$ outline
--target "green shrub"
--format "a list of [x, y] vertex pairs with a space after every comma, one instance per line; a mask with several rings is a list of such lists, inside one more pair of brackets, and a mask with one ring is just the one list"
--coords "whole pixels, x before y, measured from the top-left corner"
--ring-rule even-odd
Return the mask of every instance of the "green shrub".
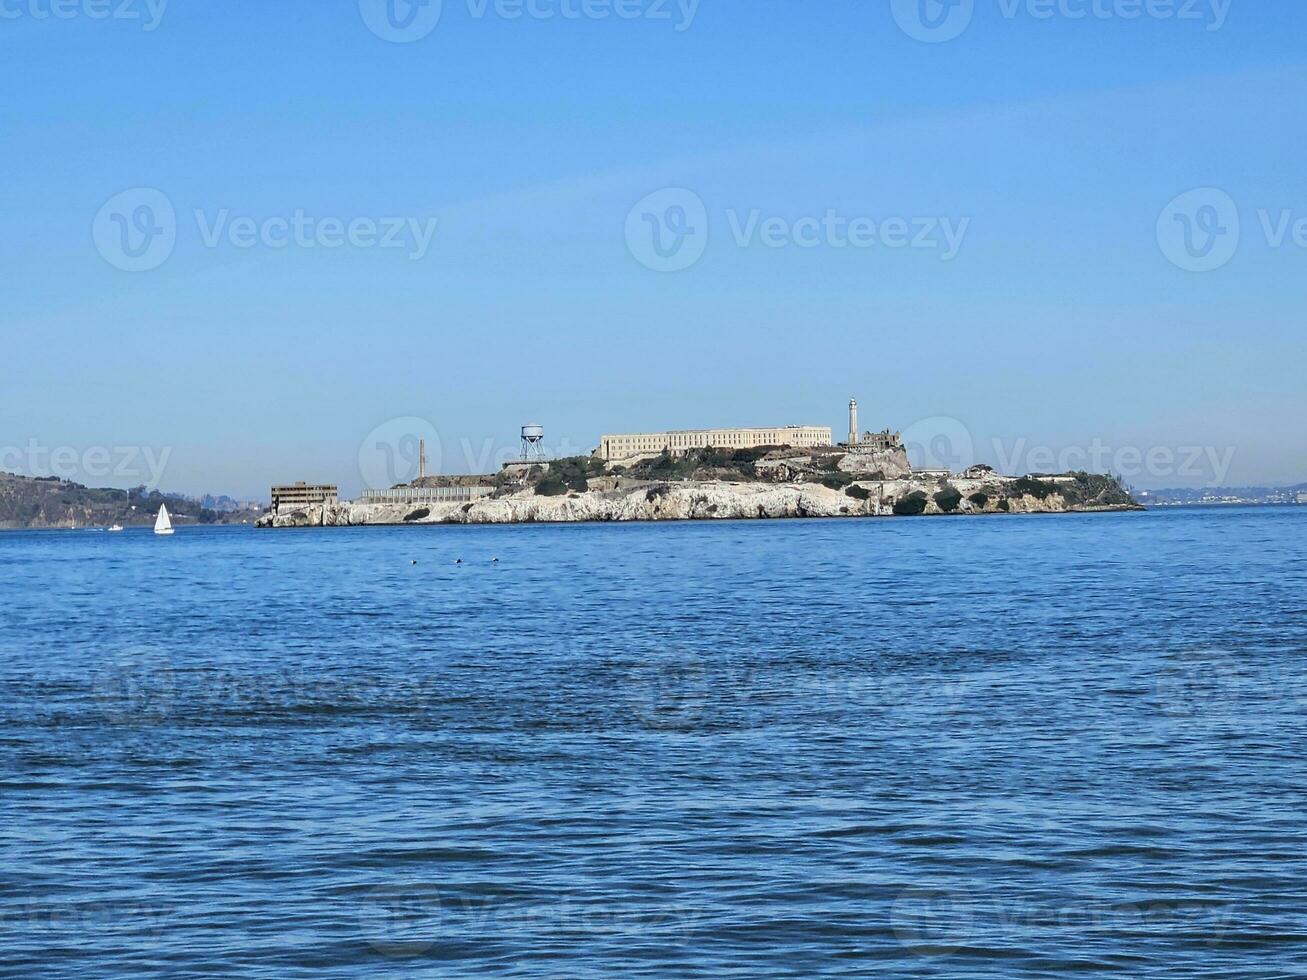
[[665, 451], [656, 457], [631, 465], [629, 472], [631, 476], [674, 482], [683, 480], [720, 479], [734, 479], [753, 480], [758, 478], [753, 460], [766, 454], [766, 447], [757, 447], [752, 449], [696, 448], [677, 453]]
[[967, 499], [974, 505], [980, 508], [984, 508], [990, 499], [988, 495], [983, 492], [978, 491], [969, 495]]
[[757, 477], [756, 465], [752, 462], [731, 463], [731, 469], [733, 469], [736, 476], [741, 476], [749, 479], [753, 479]]
[[1000, 499], [996, 506], [998, 510], [1005, 512], [1010, 511], [1010, 502], [1006, 499]]
[[850, 474], [844, 473], [829, 472], [822, 475], [819, 480], [822, 485], [835, 490], [843, 489], [853, 482], [854, 477]]
[[549, 496], [558, 495], [563, 491], [558, 489], [559, 484], [574, 491], [583, 492], [588, 488], [587, 481], [589, 477], [601, 474], [604, 469], [603, 461], [595, 457], [569, 457], [550, 462], [547, 474], [541, 477], [536, 492]]
[[870, 491], [864, 487], [854, 484], [845, 488], [845, 493], [852, 498], [865, 501], [871, 496]]
[[1042, 500], [1059, 491], [1057, 485], [1031, 477], [1023, 476], [1015, 481], [1013, 485], [1014, 490], [1017, 494], [1033, 496], [1037, 499]]
[[560, 478], [551, 471], [537, 484], [535, 490], [538, 495], [547, 496], [557, 496], [565, 494], [568, 489], [567, 484]]
[[925, 493], [921, 491], [913, 491], [896, 501], [893, 506], [893, 513], [902, 516], [922, 515], [927, 505], [927, 498]]
[[947, 486], [935, 494], [933, 499], [939, 508], [946, 513], [953, 512], [957, 510], [962, 499], [961, 493], [954, 486]]
[[1076, 478], [1073, 484], [1063, 484], [1059, 486], [1059, 491], [1068, 503], [1096, 505], [1128, 505], [1134, 502], [1129, 492], [1116, 477], [1105, 475], [1079, 472], [1074, 474]]

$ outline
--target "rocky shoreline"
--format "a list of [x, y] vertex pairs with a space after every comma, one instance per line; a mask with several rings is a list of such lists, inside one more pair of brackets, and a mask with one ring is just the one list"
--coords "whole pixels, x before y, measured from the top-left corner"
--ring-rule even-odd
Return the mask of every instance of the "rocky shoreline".
[[311, 506], [291, 512], [265, 515], [257, 522], [261, 528], [332, 527], [375, 525], [556, 523], [632, 521], [777, 519], [930, 515], [1059, 513], [1144, 510], [1112, 481], [1114, 492], [1087, 481], [1106, 480], [1076, 473], [1037, 479], [1001, 477], [860, 481], [837, 489], [818, 483], [774, 483], [707, 481], [656, 482], [613, 489], [574, 491], [559, 495], [543, 495], [527, 488], [466, 503], [410, 503], [346, 502]]

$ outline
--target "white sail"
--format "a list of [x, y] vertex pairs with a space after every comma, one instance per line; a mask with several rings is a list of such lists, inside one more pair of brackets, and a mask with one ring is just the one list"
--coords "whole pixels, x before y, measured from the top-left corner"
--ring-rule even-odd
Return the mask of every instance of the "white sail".
[[163, 535], [172, 534], [173, 530], [168, 512], [165, 505], [162, 503], [156, 519], [154, 529], [155, 533]]

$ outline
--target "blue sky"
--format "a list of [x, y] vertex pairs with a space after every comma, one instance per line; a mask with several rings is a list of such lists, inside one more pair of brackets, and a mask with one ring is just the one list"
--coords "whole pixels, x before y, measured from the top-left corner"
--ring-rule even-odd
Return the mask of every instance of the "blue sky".
[[[335, 479], [349, 493], [370, 480], [367, 454], [424, 419], [445, 471], [467, 471], [514, 450], [520, 424], [539, 420], [553, 449], [587, 451], [604, 431], [804, 422], [844, 428], [847, 397], [857, 394], [865, 427], [891, 426], [955, 456], [1033, 470], [1095, 448], [1139, 486], [1307, 480], [1303, 322], [1307, 259], [1307, 191], [1301, 170], [1307, 121], [1306, 8], [1290, 0], [984, 0], [925, 12], [966, 26], [949, 41], [911, 37], [915, 3], [621, 0], [629, 17], [594, 17], [615, 3], [544, 0], [514, 19], [509, 1], [446, 0], [429, 34], [397, 44], [370, 28], [374, 0], [286, 4], [113, 0], [123, 17], [94, 17], [97, 0], [70, 0], [64, 18], [49, 17], [49, 0], [2, 0], [0, 42], [6, 97], [0, 104], [0, 327], [5, 339], [0, 405], [0, 469], [28, 468], [37, 449], [72, 449], [84, 483], [128, 485], [150, 475], [129, 464], [85, 466], [88, 450], [138, 447], [166, 457], [164, 489], [264, 496], [270, 482]], [[113, 241], [131, 242], [142, 188], [173, 207], [173, 242], [155, 266], [136, 272]], [[661, 271], [649, 237], [657, 226], [669, 248], [682, 202], [700, 202], [681, 269]], [[1175, 253], [1186, 222], [1232, 248]], [[330, 221], [362, 229], [353, 242], [331, 248]], [[325, 234], [285, 243], [296, 214]], [[825, 218], [864, 231], [857, 245], [826, 231]], [[1185, 216], [1166, 209], [1193, 188], [1207, 188]], [[391, 247], [379, 247], [392, 218], [403, 221]]]

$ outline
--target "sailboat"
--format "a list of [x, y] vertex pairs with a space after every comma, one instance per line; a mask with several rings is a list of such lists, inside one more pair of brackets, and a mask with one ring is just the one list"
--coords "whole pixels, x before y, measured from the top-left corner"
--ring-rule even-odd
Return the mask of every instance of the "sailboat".
[[154, 533], [157, 535], [170, 535], [174, 533], [170, 518], [165, 504], [161, 504], [154, 527]]
[[115, 523], [108, 528], [108, 532], [122, 532], [124, 529], [122, 525]]

